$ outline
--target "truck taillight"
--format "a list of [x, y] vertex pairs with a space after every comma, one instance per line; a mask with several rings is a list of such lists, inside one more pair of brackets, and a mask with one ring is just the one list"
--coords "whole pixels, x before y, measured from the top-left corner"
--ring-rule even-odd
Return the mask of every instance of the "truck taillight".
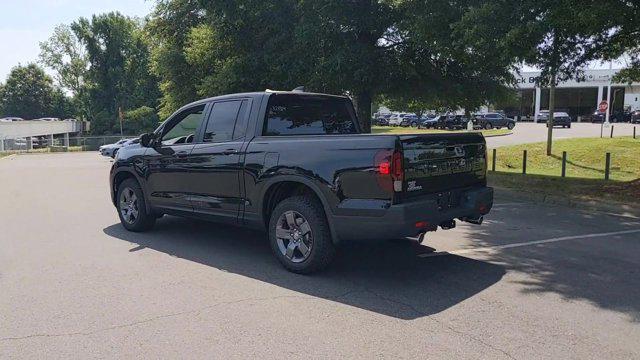
[[402, 155], [400, 151], [396, 150], [393, 154], [393, 164], [392, 168], [393, 172], [393, 176], [394, 180], [398, 180], [402, 181], [404, 172], [403, 171], [403, 162]]
[[400, 151], [382, 150], [375, 154], [374, 162], [378, 175], [377, 177], [379, 186], [389, 192], [394, 191], [398, 192], [402, 191], [402, 181], [404, 176], [403, 167], [403, 157]]

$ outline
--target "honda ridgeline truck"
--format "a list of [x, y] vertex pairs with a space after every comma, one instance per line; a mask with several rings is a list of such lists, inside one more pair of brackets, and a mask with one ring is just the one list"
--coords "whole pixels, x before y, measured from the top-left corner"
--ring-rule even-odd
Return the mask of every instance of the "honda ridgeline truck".
[[383, 135], [363, 134], [349, 97], [299, 92], [266, 91], [227, 95], [201, 100], [182, 107], [152, 133], [141, 135], [140, 143], [123, 148], [118, 153], [110, 173], [111, 196], [123, 226], [130, 231], [150, 230], [157, 219], [165, 214], [190, 217], [266, 230], [275, 257], [289, 270], [298, 273], [310, 273], [326, 267], [331, 261], [340, 242], [356, 240], [367, 241], [418, 236], [421, 240], [426, 232], [454, 228], [456, 219], [479, 224], [493, 205], [493, 191], [486, 183], [487, 157], [484, 137], [479, 133], [407, 135]]

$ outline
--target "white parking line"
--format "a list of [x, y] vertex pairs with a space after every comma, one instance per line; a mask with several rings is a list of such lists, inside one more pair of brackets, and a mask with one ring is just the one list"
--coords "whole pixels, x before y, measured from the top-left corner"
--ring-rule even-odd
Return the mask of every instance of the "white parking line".
[[627, 230], [614, 232], [590, 234], [571, 236], [560, 237], [534, 241], [492, 246], [476, 248], [465, 249], [446, 252], [438, 252], [426, 253], [418, 255], [417, 256], [422, 258], [449, 255], [456, 255], [480, 252], [484, 252], [494, 250], [504, 249], [528, 246], [551, 243], [573, 240], [611, 236], [635, 233], [640, 233], [640, 229], [635, 229], [633, 230]]

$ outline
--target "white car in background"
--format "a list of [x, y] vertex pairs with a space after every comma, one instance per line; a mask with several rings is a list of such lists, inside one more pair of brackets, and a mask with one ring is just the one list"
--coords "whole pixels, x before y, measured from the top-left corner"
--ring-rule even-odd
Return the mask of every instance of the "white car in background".
[[138, 138], [131, 139], [123, 139], [115, 143], [111, 144], [104, 145], [99, 147], [99, 151], [101, 155], [106, 156], [113, 158], [115, 157], [119, 149], [125, 146], [131, 145], [132, 144], [139, 143], [140, 139]]
[[398, 114], [394, 114], [389, 118], [388, 122], [389, 126], [401, 126], [403, 121], [405, 117], [409, 115], [410, 114], [399, 113]]
[[23, 118], [15, 117], [3, 117], [5, 118], [0, 118], [0, 122], [8, 122], [21, 121], [25, 120]]

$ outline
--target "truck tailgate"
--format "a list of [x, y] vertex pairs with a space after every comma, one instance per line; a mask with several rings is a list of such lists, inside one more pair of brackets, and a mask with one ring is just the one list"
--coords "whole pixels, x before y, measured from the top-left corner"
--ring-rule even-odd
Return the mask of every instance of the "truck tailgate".
[[411, 198], [423, 195], [446, 192], [450, 190], [478, 185], [482, 186], [486, 185], [486, 145], [484, 137], [479, 133], [469, 133], [449, 134], [432, 134], [399, 136], [404, 157], [403, 166], [404, 171], [403, 188], [403, 198]]

